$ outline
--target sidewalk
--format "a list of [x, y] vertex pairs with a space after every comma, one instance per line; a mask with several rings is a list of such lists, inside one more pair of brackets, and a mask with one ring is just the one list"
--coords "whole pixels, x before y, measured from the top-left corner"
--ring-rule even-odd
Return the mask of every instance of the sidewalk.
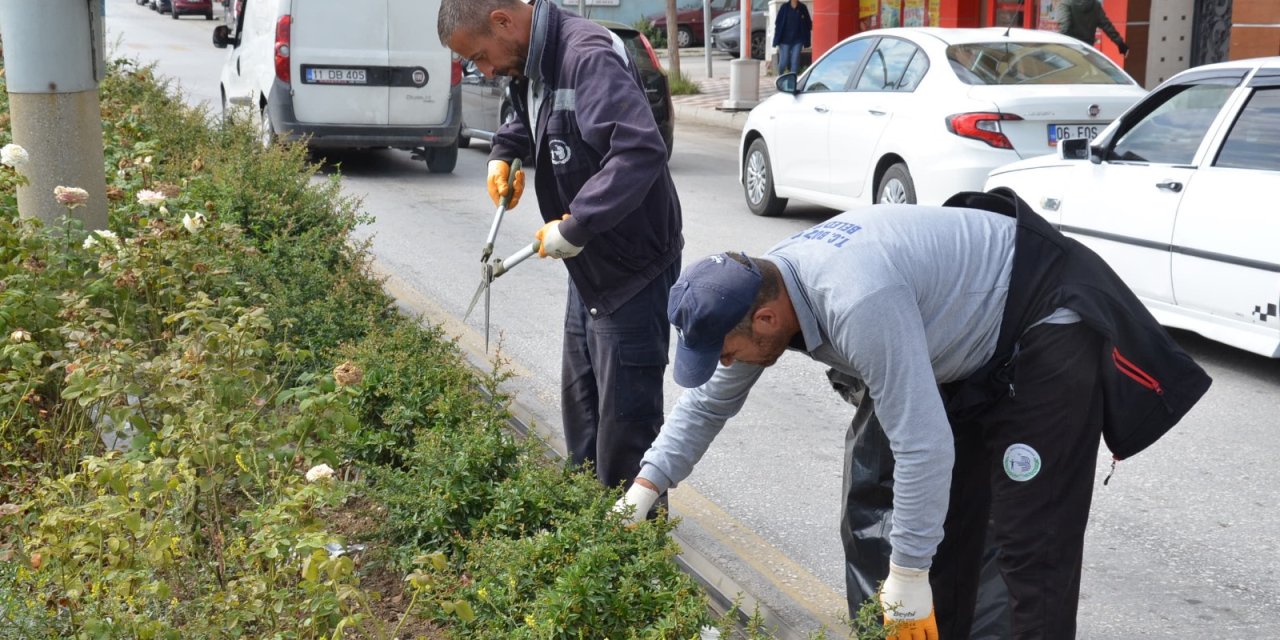
[[[720, 108], [730, 97], [730, 57], [722, 53], [712, 53], [711, 76], [707, 74], [704, 50], [700, 48], [681, 49], [681, 70], [683, 75], [699, 85], [701, 93], [692, 95], [673, 95], [672, 100], [677, 123], [692, 122], [731, 129], [736, 132], [741, 131], [749, 110], [725, 110]], [[778, 92], [775, 86], [776, 76], [766, 74], [765, 61], [760, 63], [759, 92], [758, 99], [762, 101]], [[665, 68], [670, 69], [666, 50], [657, 50], [658, 55]]]

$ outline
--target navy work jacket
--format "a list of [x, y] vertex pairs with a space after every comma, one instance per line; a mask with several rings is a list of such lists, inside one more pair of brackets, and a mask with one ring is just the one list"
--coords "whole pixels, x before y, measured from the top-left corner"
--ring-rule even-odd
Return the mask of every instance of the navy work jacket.
[[[552, 221], [569, 212], [571, 218], [561, 223], [560, 230], [566, 240], [585, 249], [577, 256], [563, 260], [581, 297], [593, 315], [610, 315], [679, 258], [683, 247], [681, 208], [668, 168], [666, 146], [659, 131], [635, 66], [608, 30], [592, 21], [565, 12], [547, 0], [536, 1], [526, 76], [510, 83], [511, 99], [518, 117], [498, 129], [489, 158], [509, 161], [534, 154], [536, 170], [534, 184], [542, 219]], [[529, 83], [538, 88], [536, 137], [530, 135]]]

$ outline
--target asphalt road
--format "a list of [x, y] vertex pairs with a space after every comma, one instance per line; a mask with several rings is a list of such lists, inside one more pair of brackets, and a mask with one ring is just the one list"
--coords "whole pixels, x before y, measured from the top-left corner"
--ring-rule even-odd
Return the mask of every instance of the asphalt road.
[[[1092, 519], [1087, 536], [1078, 632], [1080, 638], [1280, 637], [1280, 544], [1280, 509], [1274, 484], [1280, 480], [1280, 362], [1249, 355], [1179, 331], [1175, 336], [1215, 377], [1214, 388], [1180, 425], [1146, 452], [1119, 465], [1108, 486], [1100, 484], [1111, 464], [1105, 449], [1100, 455]], [[742, 413], [731, 421], [692, 476], [672, 495], [677, 507], [691, 519], [687, 528], [731, 577], [798, 626], [812, 620], [806, 612], [787, 608], [779, 594], [806, 601], [808, 608], [838, 615], [844, 577], [837, 522], [844, 430], [853, 412], [830, 391], [822, 367], [798, 355], [788, 355], [766, 374]], [[375, 221], [360, 231], [393, 293], [409, 308], [444, 326], [471, 353], [483, 352], [482, 312], [460, 319], [479, 280], [478, 255], [494, 213], [483, 186], [487, 144], [462, 151], [453, 175], [434, 175], [403, 151], [330, 153], [325, 159], [340, 168], [344, 192], [360, 198]], [[686, 263], [722, 249], [761, 253], [774, 242], [833, 214], [827, 209], [793, 205], [782, 219], [755, 218], [748, 212], [736, 180], [734, 131], [687, 124], [677, 126], [671, 167], [685, 212]], [[549, 435], [558, 432], [559, 339], [567, 277], [561, 264], [533, 259], [494, 283], [491, 316], [495, 355], [519, 375], [511, 384], [525, 415]], [[225, 53], [209, 44], [213, 23], [194, 17], [173, 21], [125, 0], [107, 0], [108, 40], [115, 54], [155, 63], [160, 74], [174, 79], [191, 103], [207, 102], [217, 112], [219, 68]], [[505, 220], [495, 254], [505, 256], [530, 241], [539, 223], [531, 193]], [[679, 389], [668, 383], [666, 404], [673, 405]]]

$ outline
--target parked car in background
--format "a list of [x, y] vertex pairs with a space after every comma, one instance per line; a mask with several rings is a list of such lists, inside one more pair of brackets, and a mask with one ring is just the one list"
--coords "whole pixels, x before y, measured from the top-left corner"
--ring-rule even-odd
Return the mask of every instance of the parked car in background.
[[1056, 155], [1017, 162], [992, 171], [985, 187], [1010, 187], [1047, 219], [1103, 257], [1162, 324], [1187, 330], [1260, 355], [1280, 358], [1280, 220], [1274, 200], [1280, 191], [1280, 57], [1229, 62], [1190, 69], [1172, 77], [1121, 116], [1091, 142], [1082, 139], [1065, 142]]
[[[701, 1], [678, 9], [676, 16], [677, 26], [677, 47], [682, 48], [699, 45], [704, 42], [705, 27], [704, 20], [704, 10]], [[710, 0], [710, 12], [712, 20], [724, 13], [738, 9], [740, 0]], [[646, 17], [652, 27], [665, 35], [667, 28], [667, 17], [666, 12], [652, 14]]]
[[[461, 147], [468, 147], [472, 138], [489, 141], [501, 125], [515, 116], [507, 92], [509, 79], [504, 77], [485, 78], [470, 61], [464, 61], [462, 68], [462, 126], [458, 141]], [[670, 155], [673, 148], [674, 114], [667, 76], [647, 38], [634, 28], [612, 21], [594, 20], [619, 36], [638, 70], [656, 122]]]
[[1146, 93], [1131, 77], [1092, 47], [1058, 33], [1002, 28], [974, 29], [898, 28], [867, 31], [840, 42], [801, 75], [787, 74], [777, 79], [778, 92], [750, 111], [740, 141], [739, 170], [748, 206], [755, 215], [781, 214], [790, 197], [840, 209], [880, 202], [939, 204], [958, 191], [980, 189], [990, 169], [1016, 160], [1051, 153], [1060, 139], [1092, 136]]
[[[736, 56], [740, 55], [741, 29], [741, 11], [731, 11], [713, 19], [709, 37], [709, 45], [720, 51]], [[752, 0], [751, 27], [751, 57], [762, 60], [765, 58], [766, 41], [766, 33], [768, 25], [768, 0]]]
[[212, 0], [170, 0], [165, 3], [169, 5], [169, 12], [172, 18], [176, 20], [183, 15], [203, 15], [206, 20], [213, 20], [213, 4]]
[[231, 105], [245, 105], [258, 120], [264, 146], [279, 138], [297, 138], [314, 148], [395, 148], [413, 151], [432, 172], [450, 173], [456, 165], [460, 112], [461, 65], [434, 34], [440, 4], [438, 0], [388, 0], [362, 4], [358, 12], [345, 0], [237, 0], [240, 9], [233, 27], [219, 26], [214, 29], [214, 45], [229, 49], [221, 73], [220, 85], [224, 115]]

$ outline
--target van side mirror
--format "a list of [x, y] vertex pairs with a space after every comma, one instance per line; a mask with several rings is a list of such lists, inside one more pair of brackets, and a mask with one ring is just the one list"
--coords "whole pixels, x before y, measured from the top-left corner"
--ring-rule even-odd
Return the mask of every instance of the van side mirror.
[[779, 76], [775, 82], [775, 86], [780, 93], [797, 94], [797, 75], [793, 72]]
[[224, 24], [214, 28], [212, 39], [213, 45], [218, 48], [225, 48], [229, 45], [234, 47], [240, 44], [239, 38], [233, 38], [230, 34], [230, 28]]

